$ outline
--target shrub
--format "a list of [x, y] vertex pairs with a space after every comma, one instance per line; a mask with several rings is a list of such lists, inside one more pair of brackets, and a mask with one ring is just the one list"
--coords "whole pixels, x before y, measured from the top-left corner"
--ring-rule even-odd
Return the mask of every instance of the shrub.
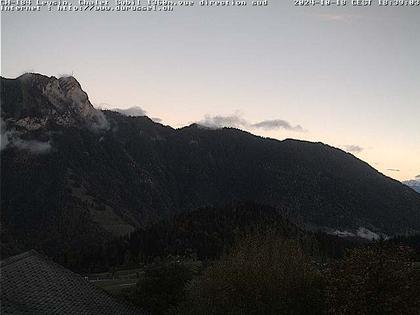
[[420, 278], [411, 259], [411, 252], [408, 248], [380, 244], [351, 250], [344, 258], [331, 266], [325, 277], [328, 284], [326, 296], [330, 314], [362, 314], [377, 315], [396, 314], [400, 315], [411, 314], [420, 314]]
[[318, 314], [322, 312], [322, 286], [320, 274], [312, 268], [310, 260], [303, 252], [297, 242], [283, 239], [272, 232], [249, 235], [243, 238], [232, 250], [227, 256], [207, 269], [201, 277], [191, 282], [187, 289], [187, 300], [180, 313], [189, 314], [311, 314]]
[[157, 314], [155, 315], [165, 314], [176, 307], [180, 301], [184, 299], [184, 290], [186, 285], [192, 278], [192, 271], [187, 267], [181, 263], [171, 261], [169, 262], [157, 263], [147, 268], [144, 275], [138, 282], [135, 292], [130, 297], [131, 302], [141, 307], [151, 314]]

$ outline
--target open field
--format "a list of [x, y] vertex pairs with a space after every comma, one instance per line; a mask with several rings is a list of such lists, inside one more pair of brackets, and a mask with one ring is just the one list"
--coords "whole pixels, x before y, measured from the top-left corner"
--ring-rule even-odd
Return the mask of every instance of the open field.
[[144, 270], [140, 268], [134, 268], [136, 269], [122, 270], [118, 270], [113, 273], [109, 272], [90, 274], [85, 276], [89, 282], [93, 283], [97, 286], [111, 293], [117, 293], [124, 289], [129, 288], [135, 286], [139, 278], [144, 274]]

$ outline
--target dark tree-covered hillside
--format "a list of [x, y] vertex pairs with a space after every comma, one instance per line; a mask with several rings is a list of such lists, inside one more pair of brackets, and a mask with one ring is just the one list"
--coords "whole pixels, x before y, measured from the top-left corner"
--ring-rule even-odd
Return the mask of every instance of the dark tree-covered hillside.
[[181, 129], [176, 129], [156, 123], [146, 117], [127, 117], [115, 112], [95, 110], [75, 78], [56, 78], [33, 74], [27, 74], [16, 79], [1, 79], [1, 107], [2, 131], [8, 142], [1, 152], [1, 222], [9, 237], [4, 247], [13, 253], [13, 247], [35, 248], [48, 254], [62, 256], [66, 253], [79, 251], [83, 245], [101, 246], [100, 244], [169, 218], [175, 214], [213, 206], [220, 207], [230, 203], [248, 200], [281, 209], [304, 227], [352, 230], [364, 227], [378, 233], [393, 234], [420, 231], [420, 194], [396, 181], [384, 176], [364, 162], [347, 153], [328, 145], [288, 139], [283, 141], [258, 137], [246, 132], [232, 128], [208, 129], [195, 124]]

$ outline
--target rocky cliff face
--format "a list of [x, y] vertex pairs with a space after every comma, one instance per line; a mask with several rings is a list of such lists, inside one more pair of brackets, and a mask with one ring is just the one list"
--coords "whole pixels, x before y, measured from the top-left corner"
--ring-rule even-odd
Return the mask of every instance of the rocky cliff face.
[[14, 80], [2, 79], [3, 88], [2, 99], [2, 117], [6, 129], [16, 128], [19, 132], [39, 130], [47, 128], [53, 125], [68, 127], [73, 127], [84, 126], [94, 130], [102, 130], [107, 128], [108, 124], [105, 117], [101, 111], [95, 109], [90, 102], [88, 96], [82, 89], [78, 81], [73, 77], [64, 77], [60, 78], [52, 77], [47, 77], [39, 74], [27, 73]]
[[64, 77], [60, 78], [43, 76], [39, 74], [27, 73], [14, 80], [2, 79], [1, 133], [1, 150], [9, 146], [35, 153], [47, 152], [51, 147], [51, 134], [58, 128], [86, 128], [95, 132], [106, 131], [109, 125], [103, 113], [92, 106], [87, 95], [82, 89], [78, 81], [73, 77]]

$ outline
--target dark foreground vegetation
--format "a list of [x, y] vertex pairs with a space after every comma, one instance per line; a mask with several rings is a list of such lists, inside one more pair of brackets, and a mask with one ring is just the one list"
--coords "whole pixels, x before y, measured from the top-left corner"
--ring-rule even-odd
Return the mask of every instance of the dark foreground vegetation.
[[110, 292], [152, 314], [339, 314], [420, 314], [420, 265], [420, 236], [399, 237], [374, 243], [340, 238], [322, 233], [308, 232], [286, 218], [287, 214], [275, 208], [250, 202], [227, 205], [223, 207], [209, 207], [176, 215], [169, 220], [164, 220], [113, 241], [83, 246], [76, 254], [72, 251], [65, 253], [59, 262], [76, 271], [84, 274], [108, 271], [111, 281], [118, 269], [136, 269], [137, 285]]
[[372, 243], [360, 240], [344, 239], [318, 232], [309, 232], [287, 218], [287, 213], [275, 208], [251, 202], [243, 202], [220, 207], [210, 207], [175, 215], [169, 220], [163, 220], [123, 237], [107, 242], [88, 243], [77, 252], [69, 250], [55, 260], [74, 271], [84, 274], [107, 272], [110, 283], [117, 274], [132, 273], [135, 278], [119, 279], [109, 292], [153, 315], [260, 314], [301, 314], [420, 315], [420, 236], [397, 237]]
[[[110, 243], [97, 251], [87, 248], [80, 260], [81, 266], [90, 270], [111, 269], [141, 265], [143, 267], [136, 286], [113, 293], [153, 314], [370, 314], [420, 314], [420, 266], [416, 262], [420, 261], [419, 236], [398, 237], [373, 243], [345, 240], [322, 233], [309, 233], [284, 218], [284, 214], [271, 207], [250, 203], [243, 203], [220, 208], [206, 208], [199, 211], [177, 215], [172, 220], [160, 222], [145, 230], [139, 230], [128, 236]], [[101, 265], [99, 261], [106, 262], [107, 266]]]
[[140, 306], [152, 314], [382, 314], [420, 314], [420, 271], [414, 262], [415, 251], [405, 246], [382, 242], [366, 245], [348, 250], [343, 258], [330, 260], [324, 263], [317, 258], [306, 254], [298, 241], [284, 238], [273, 230], [263, 232], [253, 232], [239, 239], [223, 257], [200, 269], [189, 260], [174, 257], [150, 264], [134, 289], [124, 291], [122, 296], [129, 301]]

